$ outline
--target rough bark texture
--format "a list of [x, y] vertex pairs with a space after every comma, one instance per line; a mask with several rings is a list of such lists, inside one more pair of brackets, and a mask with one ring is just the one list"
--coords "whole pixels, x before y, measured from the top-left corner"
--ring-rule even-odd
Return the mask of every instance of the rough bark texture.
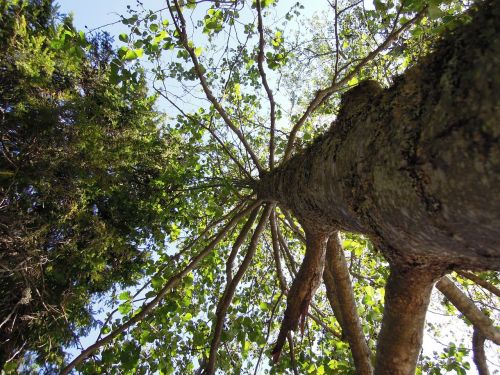
[[[343, 250], [338, 237], [338, 233], [333, 233], [328, 240], [325, 262], [324, 278], [327, 291], [330, 300], [335, 300], [335, 297], [330, 298], [330, 293], [333, 289], [337, 295], [339, 315], [341, 316], [340, 324], [350, 346], [356, 369], [357, 375], [371, 375], [373, 372], [371, 361], [371, 352], [364, 337], [361, 322], [357, 311], [356, 304], [349, 273]], [[334, 310], [337, 308], [331, 306]]]
[[442, 269], [426, 266], [422, 268], [418, 267], [405, 267], [392, 265], [390, 274], [387, 284], [385, 294], [384, 314], [382, 324], [382, 328], [379, 335], [377, 349], [375, 371], [375, 375], [409, 375], [414, 374], [422, 343], [425, 318], [434, 282], [442, 275]]
[[306, 218], [319, 226], [363, 233], [369, 236], [391, 261], [416, 265], [440, 262], [448, 268], [500, 269], [500, 195], [497, 190], [500, 185], [500, 108], [498, 97], [500, 90], [500, 2], [491, 0], [483, 3], [471, 22], [446, 36], [432, 54], [401, 76], [391, 88], [383, 89], [375, 82], [369, 81], [346, 93], [343, 98], [340, 112], [330, 131], [301, 153], [262, 179], [256, 188], [260, 197], [289, 207], [298, 217]]

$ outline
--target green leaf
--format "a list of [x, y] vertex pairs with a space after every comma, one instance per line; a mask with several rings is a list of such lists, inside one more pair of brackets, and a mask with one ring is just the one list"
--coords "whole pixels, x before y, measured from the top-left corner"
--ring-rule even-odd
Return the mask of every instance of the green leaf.
[[121, 33], [119, 36], [119, 40], [125, 43], [128, 43], [129, 41], [129, 35], [124, 33]]

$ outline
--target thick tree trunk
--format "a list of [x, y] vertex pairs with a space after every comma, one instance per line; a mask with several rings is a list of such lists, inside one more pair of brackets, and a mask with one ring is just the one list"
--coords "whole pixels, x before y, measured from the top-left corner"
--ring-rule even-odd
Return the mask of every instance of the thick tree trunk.
[[344, 94], [340, 112], [330, 131], [301, 153], [262, 179], [256, 188], [260, 197], [287, 206], [299, 217], [323, 227], [363, 233], [369, 236], [392, 262], [417, 265], [439, 263], [448, 268], [500, 269], [500, 195], [497, 190], [500, 185], [500, 108], [498, 96], [500, 89], [500, 2], [490, 0], [482, 5], [472, 21], [446, 37], [426, 59], [406, 72], [391, 88], [385, 90], [371, 80]]

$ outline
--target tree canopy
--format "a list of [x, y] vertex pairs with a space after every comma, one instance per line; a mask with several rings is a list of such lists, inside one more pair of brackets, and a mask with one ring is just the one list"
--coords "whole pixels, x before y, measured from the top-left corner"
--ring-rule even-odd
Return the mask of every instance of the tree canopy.
[[[50, 0], [3, 0], [1, 7], [0, 109], [2, 113], [0, 148], [0, 241], [1, 247], [0, 362], [6, 372], [158, 373], [351, 374], [468, 373], [471, 355], [479, 375], [485, 374], [500, 341], [498, 299], [500, 201], [495, 191], [500, 182], [498, 95], [500, 91], [500, 7], [497, 1], [469, 3], [456, 0], [364, 1], [334, 0], [325, 2], [325, 12], [308, 21], [301, 16], [303, 5], [269, 0], [167, 1], [164, 9], [151, 10], [139, 1], [119, 20], [131, 30], [118, 36], [119, 49], [107, 33], [78, 31]], [[421, 352], [423, 331], [439, 338], [443, 323], [424, 324], [428, 306], [471, 327], [454, 337], [442, 352]], [[90, 332], [98, 333], [94, 344], [83, 347], [79, 340]]]

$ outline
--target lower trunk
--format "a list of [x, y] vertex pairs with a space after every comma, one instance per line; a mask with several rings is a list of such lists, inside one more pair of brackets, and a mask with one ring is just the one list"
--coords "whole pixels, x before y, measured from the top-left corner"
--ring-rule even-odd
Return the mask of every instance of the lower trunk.
[[299, 218], [313, 222], [320, 226], [367, 234], [390, 260], [414, 265], [440, 262], [451, 268], [473, 268], [500, 269], [500, 193], [500, 130], [498, 96], [500, 89], [500, 1], [489, 1], [482, 4], [473, 21], [456, 30], [438, 45], [435, 52], [409, 70], [390, 88], [385, 90], [371, 80], [344, 94], [339, 115], [329, 131], [300, 154], [262, 178], [256, 189], [259, 196], [265, 200], [276, 201], [292, 210]]

